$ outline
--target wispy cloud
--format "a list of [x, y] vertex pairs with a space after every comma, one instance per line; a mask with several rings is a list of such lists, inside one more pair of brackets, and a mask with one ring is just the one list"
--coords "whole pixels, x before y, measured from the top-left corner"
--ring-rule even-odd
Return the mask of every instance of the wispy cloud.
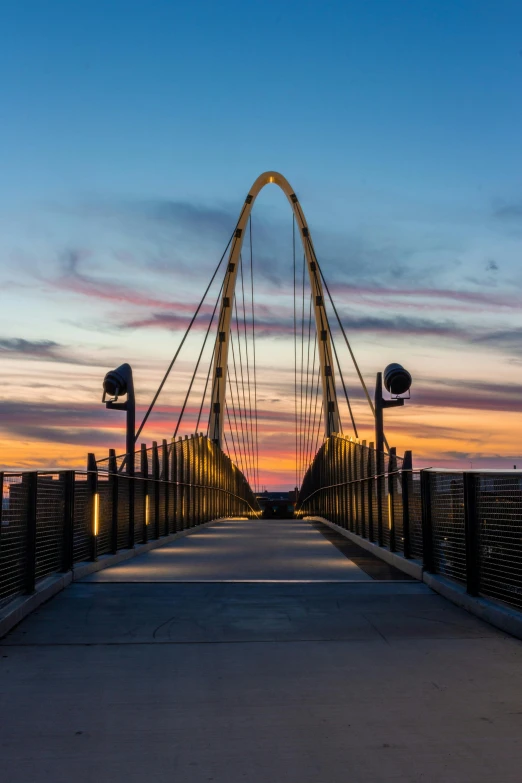
[[89, 366], [98, 366], [100, 362], [79, 352], [74, 352], [69, 348], [54, 341], [50, 340], [29, 340], [22, 338], [0, 338], [0, 354], [7, 358], [12, 358], [24, 360], [31, 359]]
[[13, 357], [33, 358], [57, 360], [57, 351], [63, 347], [51, 340], [46, 340], [32, 341], [21, 338], [0, 338], [0, 353]]
[[[109, 279], [98, 279], [80, 270], [80, 263], [85, 260], [85, 255], [80, 251], [71, 249], [62, 254], [61, 261], [62, 271], [59, 276], [45, 281], [55, 288], [88, 297], [141, 307], [157, 308], [155, 307], [168, 308], [173, 306], [172, 302], [164, 298], [135, 289]], [[188, 308], [188, 306], [177, 303], [176, 308], [183, 307]]]
[[522, 200], [520, 201], [513, 201], [509, 202], [507, 201], [500, 204], [494, 209], [494, 216], [499, 219], [506, 220], [522, 220]]

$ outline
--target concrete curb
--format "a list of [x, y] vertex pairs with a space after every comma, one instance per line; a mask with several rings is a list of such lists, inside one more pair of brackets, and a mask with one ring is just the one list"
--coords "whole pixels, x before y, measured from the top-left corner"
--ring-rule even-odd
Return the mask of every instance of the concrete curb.
[[424, 572], [423, 577], [425, 584], [445, 598], [493, 626], [517, 638], [522, 640], [522, 613], [499, 604], [489, 599], [480, 597], [470, 596], [464, 587], [442, 576]]
[[138, 545], [133, 549], [123, 550], [115, 554], [102, 555], [97, 561], [80, 563], [74, 566], [73, 570], [62, 574], [52, 575], [38, 582], [35, 592], [30, 595], [22, 595], [12, 600], [0, 610], [0, 639], [32, 612], [64, 589], [74, 581], [78, 581], [88, 575], [141, 555], [217, 523], [224, 520], [216, 519], [189, 529]]
[[388, 564], [397, 568], [412, 577], [422, 581], [423, 577], [423, 569], [422, 565], [418, 560], [406, 559], [399, 554], [391, 552], [380, 547], [376, 544], [369, 541], [321, 517], [310, 517], [307, 519], [315, 519], [335, 530], [348, 539], [362, 548], [378, 557]]
[[425, 571], [419, 560], [407, 560], [399, 554], [391, 552], [321, 517], [305, 517], [305, 519], [318, 521], [335, 530], [365, 550], [370, 552], [384, 561], [424, 583], [435, 592], [489, 624], [517, 638], [522, 640], [522, 613], [487, 598], [471, 596], [466, 591], [465, 587], [442, 576]]

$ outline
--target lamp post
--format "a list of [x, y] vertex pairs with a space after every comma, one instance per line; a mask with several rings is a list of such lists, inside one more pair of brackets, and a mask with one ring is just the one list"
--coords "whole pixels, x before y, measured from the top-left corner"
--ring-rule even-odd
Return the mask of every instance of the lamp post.
[[[122, 410], [126, 411], [126, 471], [129, 476], [134, 476], [135, 428], [135, 398], [132, 369], [129, 364], [125, 363], [114, 370], [106, 373], [103, 383], [103, 394], [102, 401], [108, 409]], [[127, 399], [123, 402], [118, 402], [118, 397], [127, 395]]]
[[[403, 406], [405, 397], [399, 396], [408, 393], [411, 386], [412, 378], [409, 372], [400, 364], [394, 363], [389, 365], [385, 368], [384, 373], [377, 372], [374, 403], [375, 407], [375, 447], [378, 454], [384, 452], [384, 421], [383, 410], [387, 408]], [[383, 399], [383, 379], [385, 388], [392, 395], [392, 399]]]

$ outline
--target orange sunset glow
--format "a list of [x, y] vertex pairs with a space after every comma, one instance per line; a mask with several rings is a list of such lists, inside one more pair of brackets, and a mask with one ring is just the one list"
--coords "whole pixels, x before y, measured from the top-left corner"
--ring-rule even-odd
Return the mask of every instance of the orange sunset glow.
[[[126, 360], [133, 366], [140, 421], [187, 326], [236, 219], [232, 206], [216, 218], [212, 209], [199, 208], [197, 215], [174, 209], [168, 226], [146, 211], [135, 216], [131, 207], [118, 205], [116, 226], [92, 208], [78, 209], [62, 247], [17, 250], [25, 273], [23, 292], [15, 286], [12, 271], [4, 269], [8, 331], [0, 342], [3, 364], [1, 450], [3, 468], [85, 467], [87, 451], [103, 459], [111, 447], [124, 452], [124, 416], [101, 405], [101, 382], [106, 372]], [[440, 267], [438, 285], [396, 283], [384, 257], [377, 262], [383, 281], [374, 280], [375, 258], [359, 265], [350, 234], [327, 237], [313, 208], [305, 206], [315, 239], [316, 251], [359, 365], [372, 394], [376, 372], [392, 361], [402, 362], [414, 376], [411, 397], [403, 409], [386, 412], [385, 432], [399, 453], [411, 448], [416, 467], [435, 465], [461, 467], [511, 467], [522, 460], [517, 432], [520, 404], [519, 363], [514, 324], [520, 322], [517, 297], [496, 271], [475, 260], [472, 246], [462, 270]], [[292, 217], [281, 193], [269, 186], [259, 198], [252, 216], [257, 379], [257, 425], [259, 452], [259, 488], [292, 488], [323, 439], [316, 380], [311, 380], [315, 333], [309, 318], [307, 281], [303, 314], [301, 251], [297, 249], [296, 278], [297, 338], [294, 346], [293, 254]], [[148, 443], [172, 437], [221, 284], [221, 273], [216, 279], [139, 441]], [[374, 441], [373, 418], [338, 327], [330, 311], [330, 323], [360, 439]], [[177, 436], [195, 431], [215, 338], [215, 325], [208, 339]], [[297, 416], [315, 417], [316, 426], [297, 447], [302, 453], [296, 469], [296, 376], [297, 380]], [[433, 253], [419, 241], [415, 268], [429, 276]], [[343, 431], [354, 436], [338, 373], [336, 379]], [[227, 448], [235, 462], [240, 443], [234, 443], [231, 401]], [[74, 248], [73, 236], [83, 229], [94, 237], [86, 248]], [[198, 431], [206, 432], [210, 407], [206, 396]], [[21, 300], [32, 317], [21, 328], [17, 320]], [[472, 260], [478, 266], [477, 279], [471, 284], [466, 269]], [[233, 388], [240, 390], [239, 368], [235, 378], [228, 356]], [[250, 287], [248, 259], [244, 260], [246, 288]], [[252, 362], [251, 320], [249, 320], [248, 345]], [[38, 217], [44, 226], [52, 218], [44, 214]], [[246, 317], [251, 319], [251, 304], [247, 296]], [[306, 387], [307, 354], [310, 381]], [[237, 291], [235, 304], [243, 304]]]

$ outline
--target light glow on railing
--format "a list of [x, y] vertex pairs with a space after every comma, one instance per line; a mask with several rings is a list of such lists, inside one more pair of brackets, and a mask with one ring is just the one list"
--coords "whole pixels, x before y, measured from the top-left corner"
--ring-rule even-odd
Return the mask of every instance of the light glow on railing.
[[145, 524], [149, 526], [149, 511], [150, 507], [149, 502], [149, 497], [148, 493], [145, 497]]
[[95, 493], [93, 498], [94, 508], [94, 531], [93, 529], [94, 536], [98, 536], [99, 526], [99, 516], [100, 498], [99, 493]]

